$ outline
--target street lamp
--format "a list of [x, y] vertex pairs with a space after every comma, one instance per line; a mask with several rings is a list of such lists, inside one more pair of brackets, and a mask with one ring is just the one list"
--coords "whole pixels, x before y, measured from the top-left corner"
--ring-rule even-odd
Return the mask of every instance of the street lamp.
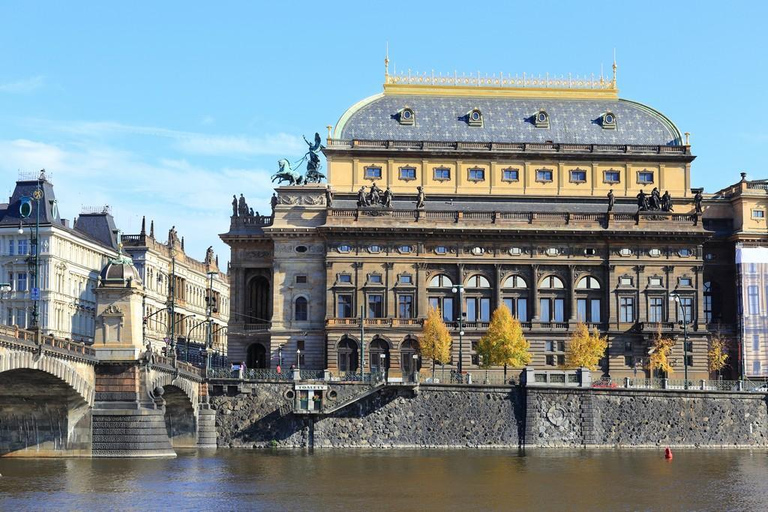
[[[207, 340], [206, 345], [208, 350], [211, 350], [213, 346], [213, 337], [212, 314], [218, 312], [218, 308], [213, 293], [213, 279], [217, 272], [210, 271], [208, 272], [209, 284], [208, 296], [206, 302], [206, 311], [207, 333]], [[210, 371], [210, 359], [206, 359], [206, 377]]]
[[300, 360], [301, 350], [299, 349], [296, 350], [297, 360], [296, 367], [299, 371], [300, 369]]
[[381, 353], [379, 357], [380, 361], [379, 360], [380, 371], [383, 376], [384, 380], [385, 383], [387, 379], [386, 368], [386, 354], [382, 353]]
[[282, 372], [283, 358], [283, 353], [282, 355], [283, 349], [282, 345], [281, 344], [278, 348], [278, 367], [280, 368], [280, 372]]
[[[32, 201], [35, 201], [35, 229], [31, 236], [31, 249], [34, 251], [33, 256], [33, 261], [29, 266], [33, 269], [32, 278], [32, 287], [30, 291], [30, 297], [33, 303], [32, 326], [36, 332], [39, 340], [39, 320], [38, 322], [40, 293], [38, 284], [39, 262], [39, 239], [40, 211], [41, 201], [44, 196], [42, 185], [45, 179], [45, 171], [41, 170], [40, 174], [37, 180], [37, 185], [31, 196], [23, 198], [19, 208], [20, 219], [27, 219], [32, 213]], [[18, 231], [19, 234], [23, 234], [23, 228], [22, 221], [20, 220]]]
[[413, 364], [413, 381], [417, 383], [418, 367], [418, 354], [414, 353], [412, 356]]
[[461, 284], [457, 284], [451, 289], [454, 294], [458, 293], [459, 313], [458, 321], [459, 337], [459, 359], [457, 367], [460, 380], [462, 377], [463, 349], [463, 319], [464, 315], [463, 308], [463, 302], [462, 298], [464, 286]]
[[687, 329], [689, 320], [687, 317], [685, 309], [681, 303], [681, 297], [677, 294], [670, 294], [670, 300], [675, 302], [679, 312], [682, 312], [682, 322], [684, 339], [683, 352], [684, 380], [685, 378], [684, 389], [688, 390], [688, 367], [687, 363], [688, 341], [688, 329]]

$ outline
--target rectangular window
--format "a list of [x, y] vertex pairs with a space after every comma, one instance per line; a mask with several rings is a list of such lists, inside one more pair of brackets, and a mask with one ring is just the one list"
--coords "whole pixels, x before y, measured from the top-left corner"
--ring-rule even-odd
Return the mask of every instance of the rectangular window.
[[640, 184], [650, 184], [654, 183], [654, 173], [650, 171], [640, 171], [637, 175], [637, 182]]
[[631, 277], [620, 277], [619, 280], [619, 286], [627, 286], [629, 287], [633, 286], [633, 281]]
[[485, 169], [480, 168], [468, 169], [468, 179], [471, 181], [485, 181]]
[[477, 319], [477, 304], [475, 299], [470, 298], [466, 300], [466, 312], [465, 310], [466, 317], [467, 322], [475, 322]]
[[450, 168], [435, 168], [433, 171], [434, 180], [441, 181], [445, 181], [450, 180]]
[[382, 282], [382, 276], [379, 274], [370, 274], [368, 277], [369, 283], [374, 284], [381, 284]]
[[570, 170], [570, 181], [572, 182], [579, 183], [586, 182], [587, 178], [587, 173], [583, 170]]
[[590, 299], [590, 306], [591, 307], [590, 314], [590, 321], [594, 323], [601, 323], [601, 301], [598, 299]]
[[407, 294], [402, 294], [398, 296], [398, 318], [414, 318], [413, 309], [413, 295]]
[[403, 167], [399, 169], [399, 180], [416, 180], [416, 169], [411, 167]]
[[679, 286], [683, 286], [688, 287], [692, 286], [692, 279], [690, 278], [680, 278], [679, 281]]
[[757, 219], [761, 219], [765, 218], [765, 211], [763, 210], [752, 210], [752, 217]]
[[546, 169], [540, 169], [536, 171], [536, 182], [553, 182], [553, 171]]
[[758, 360], [754, 361], [753, 362], [753, 375], [757, 375], [761, 374], [761, 362]]
[[711, 292], [705, 292], [704, 297], [704, 311], [705, 319], [706, 323], [711, 323], [713, 314], [712, 309], [712, 297]]
[[479, 321], [484, 322], [489, 322], [491, 314], [490, 309], [490, 298], [480, 298], [480, 310]]
[[338, 282], [341, 283], [346, 284], [350, 284], [351, 282], [351, 275], [349, 274], [339, 274], [338, 277]]
[[381, 167], [364, 167], [364, 178], [369, 179], [382, 179], [382, 171]]
[[16, 312], [16, 320], [15, 324], [22, 328], [26, 328], [26, 311], [23, 309], [17, 309]]
[[540, 299], [540, 306], [539, 317], [541, 322], [547, 323], [551, 321], [551, 313], [550, 309], [551, 303], [549, 299]]
[[753, 351], [759, 351], [760, 347], [760, 338], [758, 334], [754, 334], [756, 335], [753, 335], [752, 346]]
[[603, 178], [604, 183], [620, 183], [620, 173], [617, 171], [604, 171], [604, 180]]
[[368, 309], [367, 314], [368, 318], [383, 318], [383, 295], [379, 294], [368, 294]]
[[663, 286], [662, 279], [663, 278], [657, 277], [653, 277], [649, 278], [649, 286], [655, 286], [660, 287], [658, 286]]
[[11, 240], [9, 240], [8, 250], [8, 254], [10, 255], [14, 255], [14, 252], [15, 242], [12, 238]]
[[399, 283], [402, 284], [412, 284], [412, 276], [410, 275], [400, 275], [399, 278]]
[[28, 240], [24, 239], [18, 241], [18, 249], [17, 254], [20, 255], [25, 255], [29, 254], [28, 246]]
[[579, 322], [587, 322], [587, 299], [577, 299], [577, 318]]
[[24, 273], [18, 273], [17, 276], [17, 285], [16, 290], [21, 292], [22, 291], [27, 291], [27, 273], [23, 272]]
[[306, 284], [307, 282], [307, 276], [305, 275], [296, 275], [296, 284]]
[[517, 317], [520, 322], [525, 322], [528, 320], [527, 313], [527, 298], [518, 298], [517, 301], [517, 312], [516, 310]]
[[690, 324], [693, 320], [693, 297], [680, 297], [680, 303], [678, 309], [678, 321], [684, 321]]
[[635, 321], [634, 312], [634, 297], [620, 297], [620, 312], [619, 310], [620, 317], [619, 321], [625, 323], [632, 323]]
[[453, 298], [449, 297], [430, 297], [429, 300], [430, 307], [434, 309], [440, 309], [442, 316], [444, 322], [452, 322], [456, 319], [453, 318]]
[[654, 323], [664, 322], [663, 315], [663, 298], [657, 297], [653, 297], [649, 299], [648, 321]]
[[554, 299], [554, 322], [564, 322], [564, 299]]
[[754, 315], [759, 314], [759, 297], [758, 286], [754, 285], [750, 285], [748, 288], [748, 306], [749, 314]]
[[337, 297], [337, 318], [352, 318], [352, 294], [338, 294]]
[[519, 181], [519, 169], [502, 169], [502, 181], [515, 182]]

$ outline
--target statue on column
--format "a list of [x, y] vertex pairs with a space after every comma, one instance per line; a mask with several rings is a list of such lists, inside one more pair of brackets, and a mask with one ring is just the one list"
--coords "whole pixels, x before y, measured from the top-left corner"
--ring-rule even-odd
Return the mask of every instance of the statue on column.
[[241, 192], [239, 200], [239, 215], [245, 217], [243, 216], [247, 216], [249, 212], [247, 204], [243, 194]]
[[278, 199], [277, 198], [276, 193], [273, 192], [273, 194], [271, 198], [271, 204], [272, 214], [274, 217], [275, 209], [278, 203]]
[[695, 213], [699, 214], [703, 213], [702, 203], [703, 199], [703, 197], [701, 189], [697, 189], [694, 198], [694, 203]]
[[233, 195], [232, 207], [233, 211], [232, 216], [237, 218], [238, 214], [238, 203], [237, 196]]

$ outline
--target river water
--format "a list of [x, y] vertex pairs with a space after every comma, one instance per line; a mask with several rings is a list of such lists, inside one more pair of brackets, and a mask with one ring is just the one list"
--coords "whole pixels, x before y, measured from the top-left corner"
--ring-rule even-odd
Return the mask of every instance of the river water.
[[621, 451], [530, 450], [525, 454], [514, 451], [423, 451], [411, 450], [361, 451], [264, 451], [223, 449], [214, 451], [182, 451], [177, 459], [126, 460], [122, 459], [0, 459], [0, 511], [44, 510], [282, 510], [291, 511], [314, 510], [406, 510], [469, 511], [483, 510], [592, 511], [651, 510], [768, 511], [768, 458], [767, 451], [677, 450], [672, 462], [665, 461], [661, 450]]

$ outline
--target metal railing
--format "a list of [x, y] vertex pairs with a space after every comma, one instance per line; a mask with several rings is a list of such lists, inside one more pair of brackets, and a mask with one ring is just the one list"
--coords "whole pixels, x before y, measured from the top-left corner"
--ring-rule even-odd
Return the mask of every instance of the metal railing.
[[[768, 392], [768, 383], [764, 382], [744, 380], [711, 380], [699, 379], [701, 380], [688, 379], [687, 384], [687, 390], [712, 391], [739, 392]], [[647, 389], [670, 390], [678, 391], [686, 389], [686, 379], [665, 379], [655, 378], [651, 379], [641, 378], [626, 378], [622, 381], [613, 381], [615, 385], [611, 387], [620, 387], [628, 389]]]

